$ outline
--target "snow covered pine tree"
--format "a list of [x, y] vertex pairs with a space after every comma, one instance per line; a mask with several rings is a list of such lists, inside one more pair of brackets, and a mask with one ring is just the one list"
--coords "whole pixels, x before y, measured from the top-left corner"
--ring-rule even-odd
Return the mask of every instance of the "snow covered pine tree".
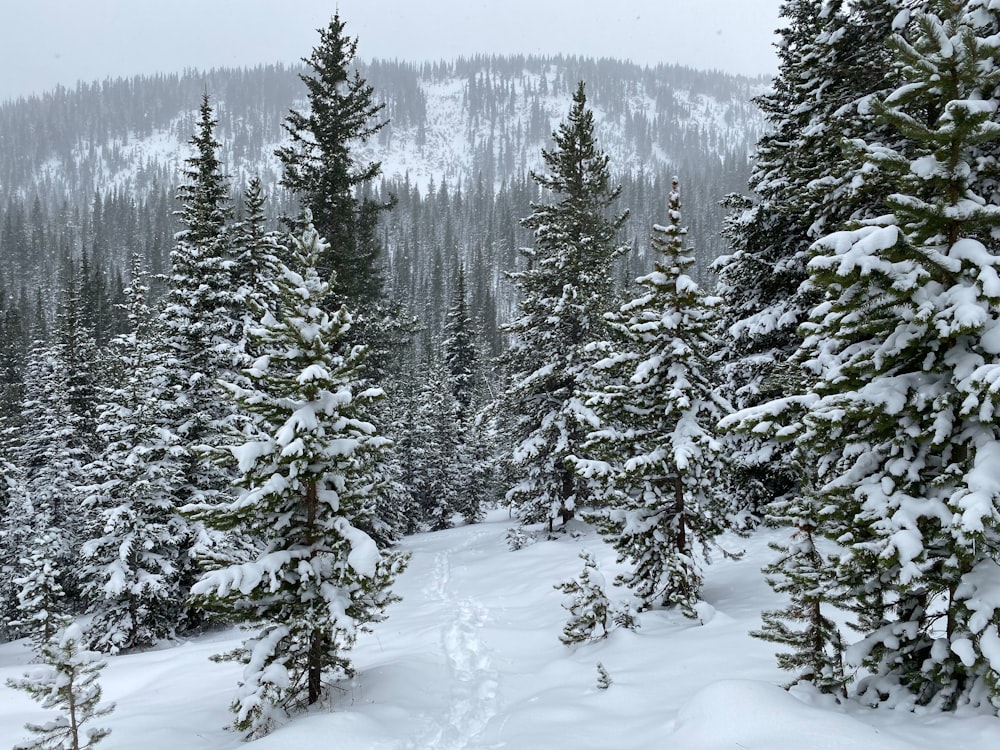
[[514, 341], [504, 359], [511, 371], [511, 384], [502, 398], [509, 417], [514, 446], [511, 457], [516, 483], [506, 495], [523, 523], [565, 521], [573, 517], [577, 503], [586, 495], [586, 483], [575, 475], [566, 458], [578, 452], [585, 433], [570, 410], [589, 358], [584, 349], [587, 343], [605, 338], [606, 329], [603, 314], [611, 305], [611, 263], [628, 248], [615, 245], [617, 231], [627, 218], [627, 212], [609, 219], [607, 213], [622, 189], [610, 187], [609, 158], [597, 148], [594, 138], [594, 120], [582, 81], [576, 90], [568, 119], [554, 132], [555, 149], [541, 152], [550, 175], [532, 175], [537, 184], [559, 198], [553, 205], [533, 205], [533, 213], [521, 222], [534, 232], [536, 247], [522, 251], [528, 258], [528, 268], [509, 275], [522, 294], [518, 317], [505, 328]]
[[906, 34], [891, 38], [898, 89], [874, 104], [876, 115], [900, 137], [893, 145], [853, 141], [856, 186], [873, 177], [893, 190], [884, 198], [889, 214], [825, 236], [813, 245], [809, 283], [822, 297], [804, 328], [806, 337], [796, 357], [816, 380], [806, 392], [750, 410], [739, 418], [763, 431], [795, 438], [813, 475], [805, 507], [814, 512], [809, 525], [842, 547], [831, 559], [840, 600], [854, 611], [860, 639], [846, 648], [847, 663], [870, 670], [856, 688], [867, 700], [955, 707], [964, 702], [1000, 704], [1000, 602], [995, 583], [1000, 573], [1000, 429], [996, 418], [1000, 397], [1000, 278], [997, 245], [1000, 211], [996, 188], [1000, 69], [996, 64], [1000, 9], [986, 0], [932, 0], [926, 12], [915, 13]]
[[111, 732], [105, 728], [83, 728], [84, 724], [95, 718], [107, 715], [114, 710], [114, 704], [100, 705], [102, 693], [98, 680], [99, 672], [105, 665], [97, 653], [81, 649], [82, 635], [79, 625], [73, 624], [66, 627], [56, 639], [41, 646], [40, 653], [47, 666], [35, 668], [22, 678], [7, 680], [8, 687], [25, 691], [45, 708], [55, 708], [63, 710], [55, 719], [40, 725], [27, 723], [26, 728], [36, 736], [35, 740], [17, 744], [13, 750], [86, 750], [93, 747]]
[[234, 531], [261, 544], [256, 560], [235, 562], [207, 573], [192, 589], [195, 602], [260, 629], [238, 649], [220, 658], [242, 661], [246, 666], [238, 695], [232, 706], [235, 728], [253, 737], [268, 733], [282, 714], [320, 701], [334, 680], [352, 674], [348, 653], [360, 629], [383, 618], [386, 606], [394, 599], [388, 588], [406, 561], [400, 554], [382, 552], [362, 529], [373, 502], [372, 460], [387, 443], [364, 418], [366, 408], [382, 391], [371, 388], [355, 393], [365, 349], [359, 346], [343, 349], [340, 344], [352, 318], [344, 307], [330, 314], [319, 306], [329, 293], [329, 284], [320, 278], [316, 264], [325, 247], [307, 216], [301, 235], [292, 237], [289, 250], [264, 258], [269, 293], [260, 299], [259, 322], [249, 330], [248, 346], [254, 357], [246, 385], [226, 384], [250, 426], [242, 444], [221, 449], [235, 459], [243, 491], [233, 503], [222, 506], [206, 504], [189, 507], [185, 510], [212, 528]]
[[717, 298], [706, 295], [686, 272], [695, 262], [682, 246], [686, 230], [680, 226], [680, 196], [675, 178], [669, 198], [667, 226], [654, 225], [651, 246], [658, 255], [653, 272], [637, 279], [645, 293], [607, 317], [616, 339], [593, 344], [591, 349], [601, 355], [588, 371], [589, 389], [579, 394], [584, 403], [576, 406], [579, 418], [590, 430], [580, 453], [570, 458], [578, 473], [592, 484], [597, 504], [608, 509], [595, 515], [601, 534], [636, 568], [621, 580], [635, 590], [644, 607], [677, 605], [688, 617], [695, 617], [701, 579], [693, 548], [698, 544], [705, 548], [727, 526], [728, 512], [720, 443], [714, 433], [715, 425], [729, 410], [728, 404], [717, 395], [713, 378]]

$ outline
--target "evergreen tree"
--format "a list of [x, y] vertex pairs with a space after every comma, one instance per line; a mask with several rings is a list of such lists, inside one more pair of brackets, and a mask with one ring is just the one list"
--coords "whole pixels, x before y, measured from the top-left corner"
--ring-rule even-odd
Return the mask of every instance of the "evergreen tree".
[[230, 214], [228, 183], [216, 154], [220, 145], [213, 134], [216, 124], [207, 94], [202, 99], [196, 133], [189, 139], [196, 153], [185, 161], [184, 180], [176, 192], [183, 205], [178, 214], [182, 227], [170, 256], [172, 265], [165, 301], [159, 322], [170, 380], [166, 387], [172, 399], [169, 413], [174, 431], [187, 454], [177, 494], [181, 502], [220, 495], [228, 485], [228, 476], [203, 458], [204, 447], [217, 444], [232, 413], [216, 381], [221, 378], [233, 380], [242, 361], [238, 346], [242, 335], [242, 314], [235, 312], [238, 289], [233, 288], [231, 251], [227, 224]]
[[455, 278], [452, 304], [449, 308], [444, 328], [445, 338], [443, 342], [444, 360], [450, 377], [451, 391], [455, 400], [457, 421], [464, 425], [469, 424], [477, 403], [477, 379], [480, 354], [476, 346], [476, 333], [473, 321], [469, 313], [466, 295], [465, 272], [464, 267], [460, 265]]
[[[215, 129], [218, 124], [211, 107], [209, 95], [206, 91], [202, 97], [196, 131], [189, 141], [196, 154], [185, 160], [184, 181], [177, 189], [177, 198], [183, 204], [179, 214], [184, 227], [178, 237], [183, 243], [179, 257], [173, 258], [174, 263], [188, 259], [183, 254], [184, 249], [197, 260], [204, 259], [209, 267], [201, 266], [202, 270], [213, 270], [217, 272], [221, 263], [210, 256], [220, 254], [220, 244], [232, 212], [229, 202], [229, 183], [216, 153], [221, 145], [215, 137]], [[183, 267], [182, 272], [191, 270]]]
[[484, 353], [478, 343], [483, 340], [482, 332], [471, 316], [466, 296], [465, 271], [461, 264], [456, 272], [452, 303], [445, 322], [443, 348], [453, 406], [452, 423], [458, 432], [455, 462], [455, 477], [457, 481], [455, 510], [469, 523], [483, 519], [483, 499], [493, 495], [494, 485], [491, 481], [494, 452], [486, 424], [479, 418], [485, 399], [482, 384], [486, 377], [483, 365]]
[[[50, 530], [58, 536], [62, 545], [55, 561], [63, 587], [68, 597], [75, 599], [77, 589], [75, 564], [84, 532], [85, 516], [81, 501], [90, 479], [85, 469], [92, 459], [93, 433], [88, 433], [85, 419], [73, 410], [67, 385], [70, 378], [63, 345], [35, 342], [26, 364], [24, 400], [21, 409], [25, 427], [9, 454], [19, 473], [22, 509], [31, 508], [32, 517], [40, 524], [35, 530], [40, 534]], [[30, 546], [17, 552], [16, 559], [29, 556]]]
[[379, 213], [387, 207], [369, 198], [360, 198], [358, 193], [380, 175], [381, 165], [377, 162], [359, 164], [351, 150], [379, 132], [388, 122], [380, 119], [385, 105], [375, 103], [372, 87], [354, 69], [357, 41], [345, 35], [345, 24], [336, 13], [326, 28], [319, 30], [320, 42], [304, 60], [313, 73], [300, 75], [307, 88], [310, 108], [308, 114], [292, 110], [283, 124], [291, 142], [276, 152], [284, 168], [282, 184], [298, 196], [303, 207], [311, 210], [315, 227], [328, 244], [319, 262], [320, 273], [325, 277], [336, 271], [332, 292], [333, 305], [347, 304], [349, 308], [370, 314], [376, 311], [383, 296], [383, 280], [379, 261], [380, 245], [376, 231]]
[[824, 692], [838, 692], [846, 697], [846, 684], [849, 678], [844, 669], [844, 643], [838, 625], [831, 619], [833, 604], [842, 604], [831, 592], [835, 590], [835, 569], [817, 545], [821, 538], [815, 526], [815, 511], [807, 497], [776, 502], [771, 507], [770, 521], [795, 529], [787, 541], [768, 545], [778, 554], [763, 570], [773, 591], [789, 596], [789, 604], [782, 609], [762, 611], [762, 628], [750, 634], [790, 649], [776, 654], [778, 667], [796, 673], [789, 686], [801, 682], [811, 683]]
[[420, 390], [414, 421], [409, 428], [413, 433], [415, 460], [413, 483], [413, 496], [422, 510], [423, 518], [434, 530], [449, 528], [452, 523], [452, 517], [462, 509], [464, 498], [464, 480], [469, 470], [463, 425], [457, 417], [457, 404], [452, 391], [453, 384], [443, 364], [429, 361], [423, 369], [423, 386]]
[[561, 606], [570, 613], [570, 617], [563, 629], [560, 639], [565, 645], [606, 638], [609, 632], [609, 621], [611, 614], [611, 604], [604, 590], [605, 581], [592, 555], [584, 550], [579, 556], [584, 562], [584, 567], [578, 578], [554, 586], [568, 596]]
[[14, 581], [23, 571], [21, 560], [33, 541], [33, 527], [24, 521], [34, 517], [33, 509], [25, 491], [22, 475], [17, 467], [0, 454], [0, 640], [5, 641], [15, 640], [23, 635], [22, 630], [13, 624], [18, 621], [18, 596], [21, 587]]
[[7, 686], [26, 692], [46, 709], [60, 709], [61, 713], [54, 719], [40, 725], [30, 723], [25, 726], [37, 739], [16, 745], [14, 750], [88, 750], [110, 734], [110, 730], [103, 728], [85, 728], [84, 725], [93, 719], [108, 715], [115, 708], [114, 704], [100, 705], [102, 693], [98, 680], [100, 671], [105, 665], [97, 653], [81, 649], [82, 633], [78, 625], [69, 625], [63, 630], [58, 639], [45, 643], [39, 651], [47, 666], [38, 668], [19, 679], [8, 679]]
[[181, 590], [181, 574], [187, 564], [183, 543], [193, 537], [190, 528], [175, 510], [175, 494], [181, 482], [181, 451], [163, 408], [169, 398], [166, 369], [145, 298], [148, 290], [137, 259], [133, 261], [133, 279], [126, 293], [131, 333], [117, 337], [112, 343], [116, 356], [114, 384], [103, 393], [99, 431], [105, 448], [89, 470], [96, 483], [87, 503], [92, 519], [88, 541], [83, 546], [84, 563], [82, 567], [83, 593], [93, 614], [91, 647], [112, 653], [149, 645], [173, 634], [182, 620], [182, 606], [187, 592]]
[[509, 274], [520, 293], [519, 316], [504, 328], [514, 339], [505, 358], [512, 380], [503, 398], [513, 440], [511, 461], [516, 483], [505, 495], [524, 523], [570, 519], [587, 492], [566, 459], [577, 452], [585, 436], [572, 412], [576, 392], [587, 366], [586, 344], [606, 337], [603, 313], [611, 303], [611, 262], [626, 249], [615, 244], [616, 236], [628, 214], [607, 215], [621, 189], [611, 187], [607, 156], [595, 144], [593, 112], [587, 108], [584, 84], [578, 84], [568, 118], [553, 135], [556, 148], [542, 153], [549, 175], [532, 174], [539, 187], [551, 192], [557, 201], [550, 204], [533, 204], [533, 212], [522, 223], [534, 232], [535, 247], [521, 251], [528, 259], [527, 269]]
[[62, 293], [56, 315], [53, 346], [62, 370], [64, 395], [65, 401], [73, 416], [80, 447], [92, 458], [97, 448], [96, 431], [97, 418], [95, 407], [102, 378], [101, 363], [93, 329], [87, 322], [84, 312], [82, 270], [67, 258]]
[[24, 369], [28, 347], [28, 333], [16, 304], [12, 302], [5, 304], [2, 288], [0, 286], [0, 446], [4, 443], [10, 431], [17, 429], [20, 424], [20, 413], [19, 408], [23, 394], [24, 380]]
[[[239, 341], [242, 349], [245, 327], [253, 323], [253, 315], [249, 300], [261, 292], [265, 281], [264, 277], [263, 258], [276, 252], [280, 244], [280, 233], [267, 231], [265, 227], [266, 219], [264, 211], [265, 198], [259, 177], [254, 177], [249, 182], [243, 196], [243, 219], [231, 228], [231, 242], [233, 259], [230, 274], [234, 313], [233, 317], [234, 329], [231, 333], [232, 338]], [[241, 325], [236, 325], [238, 317]]]
[[[16, 588], [17, 606], [17, 618], [9, 624], [16, 632], [25, 633], [38, 645], [45, 645], [68, 623], [66, 596], [60, 581], [64, 574], [59, 564], [67, 557], [65, 546], [59, 537], [59, 531], [52, 527], [48, 514], [44, 512], [21, 518], [21, 522], [30, 530], [30, 544], [20, 548], [23, 555], [19, 561], [12, 582]], [[18, 510], [27, 510], [23, 505]]]
[[189, 506], [190, 513], [216, 529], [235, 530], [262, 543], [256, 559], [211, 570], [192, 588], [194, 599], [205, 607], [260, 628], [258, 634], [226, 657], [247, 664], [237, 699], [233, 702], [234, 727], [253, 736], [268, 732], [281, 712], [319, 701], [333, 679], [352, 673], [348, 653], [360, 629], [382, 618], [385, 607], [394, 599], [388, 588], [404, 561], [398, 554], [380, 553], [374, 541], [361, 528], [373, 509], [372, 461], [387, 442], [365, 418], [365, 411], [380, 393], [378, 389], [357, 390], [364, 351], [360, 346], [342, 351], [341, 342], [352, 320], [344, 307], [330, 315], [319, 306], [329, 293], [329, 284], [321, 279], [317, 266], [325, 247], [307, 217], [305, 229], [285, 252], [289, 265], [273, 255], [265, 259], [269, 290], [257, 324], [251, 329], [249, 345], [255, 357], [247, 372], [248, 384], [226, 384], [249, 421], [241, 444], [228, 448], [239, 472], [240, 497], [233, 504]]
[[602, 534], [635, 569], [621, 579], [636, 592], [646, 608], [658, 604], [679, 606], [686, 615], [694, 618], [702, 579], [695, 556], [695, 544], [704, 548], [726, 527], [730, 513], [724, 491], [724, 461], [714, 427], [730, 407], [715, 393], [714, 364], [717, 298], [706, 296], [688, 274], [695, 260], [682, 245], [686, 230], [680, 226], [680, 198], [676, 179], [669, 197], [668, 225], [654, 225], [651, 246], [658, 255], [653, 272], [636, 280], [644, 293], [608, 317], [617, 339], [594, 345], [603, 355], [591, 368], [591, 385], [582, 414], [591, 427], [583, 452], [572, 459], [579, 473], [593, 482], [599, 505], [609, 506], [598, 522]]
[[[728, 357], [723, 373], [724, 392], [735, 408], [747, 408], [794, 392], [802, 375], [785, 364], [801, 342], [797, 328], [805, 320], [814, 301], [804, 289], [808, 248], [825, 230], [849, 218], [866, 218], [884, 212], [878, 190], [855, 190], [841, 152], [844, 137], [883, 138], [885, 130], [873, 121], [867, 101], [887, 83], [882, 78], [890, 66], [885, 40], [900, 6], [899, 0], [867, 0], [846, 5], [840, 0], [786, 0], [779, 14], [786, 23], [778, 44], [779, 70], [771, 91], [756, 100], [770, 123], [769, 132], [757, 143], [750, 183], [755, 200], [730, 195], [726, 202], [732, 211], [723, 231], [733, 251], [715, 262]], [[781, 443], [757, 433], [732, 438], [726, 446], [744, 493], [762, 516], [769, 502], [796, 492], [799, 481], [790, 443]]]
[[997, 312], [1000, 284], [995, 253], [1000, 217], [996, 194], [997, 93], [1000, 76], [994, 63], [998, 12], [979, 1], [935, 0], [926, 12], [915, 13], [907, 37], [896, 35], [891, 42], [899, 88], [873, 105], [878, 119], [898, 135], [893, 144], [852, 142], [858, 184], [877, 171], [893, 190], [883, 198], [890, 213], [823, 237], [813, 246], [809, 284], [822, 298], [804, 328], [806, 337], [796, 357], [815, 382], [800, 395], [768, 404], [740, 417], [746, 424], [795, 439], [813, 476], [805, 503], [817, 531], [844, 546], [832, 561], [838, 593], [855, 614], [860, 640], [847, 649], [848, 662], [872, 672], [857, 688], [869, 700], [898, 697], [904, 687], [916, 702], [950, 708], [966, 701], [1000, 703], [1000, 674], [988, 656], [999, 642], [1000, 603], [984, 583], [995, 576], [1000, 555], [1000, 510], [991, 466], [997, 459], [996, 395]]

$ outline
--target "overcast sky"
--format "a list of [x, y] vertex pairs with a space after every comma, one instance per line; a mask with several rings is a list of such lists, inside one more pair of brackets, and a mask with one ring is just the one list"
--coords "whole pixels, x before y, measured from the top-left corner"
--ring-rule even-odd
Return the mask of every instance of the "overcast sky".
[[0, 26], [0, 100], [42, 92], [56, 85], [138, 74], [295, 61], [307, 55], [317, 40], [316, 29], [325, 25], [338, 7], [350, 35], [359, 38], [359, 57], [424, 61], [481, 53], [561, 53], [629, 59], [641, 64], [672, 63], [750, 74], [773, 74], [776, 64], [772, 43], [781, 0], [22, 0], [0, 0], [4, 6]]

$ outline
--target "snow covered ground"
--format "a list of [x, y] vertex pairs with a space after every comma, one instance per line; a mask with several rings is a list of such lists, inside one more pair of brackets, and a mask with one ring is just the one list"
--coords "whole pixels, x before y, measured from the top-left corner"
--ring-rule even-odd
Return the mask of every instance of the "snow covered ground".
[[[558, 641], [567, 614], [560, 606], [565, 596], [552, 586], [577, 576], [584, 566], [577, 554], [583, 547], [593, 553], [609, 582], [615, 575], [614, 555], [587, 526], [577, 526], [579, 534], [509, 552], [503, 536], [512, 523], [499, 511], [482, 524], [414, 536], [402, 545], [412, 553], [411, 564], [394, 588], [404, 599], [390, 608], [389, 619], [361, 638], [352, 658], [360, 674], [331, 701], [253, 744], [259, 749], [436, 750], [488, 749], [670, 750], [983, 750], [1000, 747], [1000, 720], [969, 708], [952, 715], [871, 709], [852, 703], [844, 705], [806, 690], [783, 691], [779, 686], [787, 677], [774, 666], [773, 646], [746, 635], [759, 625], [759, 611], [778, 603], [758, 570], [769, 556], [767, 532], [748, 540], [727, 540], [730, 549], [747, 549], [742, 560], [718, 559], [707, 571], [703, 625], [662, 610], [642, 614], [637, 632], [615, 630], [607, 640], [568, 648]], [[160, 650], [111, 658], [101, 677], [106, 700], [117, 702], [117, 710], [98, 724], [113, 731], [100, 746], [106, 750], [219, 750], [243, 746], [239, 735], [224, 729], [240, 666], [211, 663], [207, 658], [237, 643], [238, 632], [226, 631]], [[0, 686], [0, 749], [27, 738], [23, 723], [42, 721], [48, 714], [22, 693]], [[21, 675], [31, 654], [23, 643], [0, 645], [0, 682]], [[607, 690], [597, 689], [597, 662], [603, 663], [614, 683]]]

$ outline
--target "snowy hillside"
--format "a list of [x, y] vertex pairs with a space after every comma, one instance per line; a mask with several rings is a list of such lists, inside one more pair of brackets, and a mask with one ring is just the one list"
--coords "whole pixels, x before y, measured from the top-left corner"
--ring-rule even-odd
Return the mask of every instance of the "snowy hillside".
[[[361, 638], [352, 656], [360, 674], [311, 715], [298, 717], [252, 747], [309, 750], [336, 746], [353, 750], [455, 750], [481, 748], [608, 750], [730, 750], [737, 747], [764, 750], [981, 750], [1000, 746], [1000, 719], [965, 709], [949, 714], [870, 709], [853, 702], [842, 704], [800, 688], [787, 693], [779, 688], [786, 676], [775, 668], [770, 645], [747, 636], [759, 623], [759, 611], [777, 602], [758, 570], [769, 556], [767, 531], [749, 540], [727, 539], [729, 549], [747, 549], [742, 560], [720, 560], [707, 568], [701, 624], [661, 610], [642, 614], [638, 631], [614, 630], [608, 639], [568, 649], [557, 640], [567, 615], [560, 605], [564, 597], [552, 585], [576, 577], [582, 567], [578, 551], [592, 551], [609, 583], [616, 571], [613, 554], [584, 524], [575, 526], [577, 534], [509, 551], [503, 537], [510, 524], [504, 512], [494, 512], [486, 523], [409, 537], [401, 546], [412, 554], [410, 565], [395, 587], [404, 600], [390, 608], [389, 619]], [[117, 710], [97, 724], [112, 729], [104, 750], [220, 750], [244, 746], [238, 735], [224, 729], [240, 668], [208, 661], [209, 656], [238, 644], [237, 632], [227, 631], [146, 653], [112, 657], [101, 676], [106, 700], [117, 702]], [[47, 714], [21, 693], [0, 687], [0, 748], [26, 738], [23, 723], [43, 721]], [[30, 653], [23, 642], [0, 645], [0, 679], [21, 676]], [[597, 689], [599, 661], [613, 680], [608, 690]]]
[[[699, 262], [696, 274], [705, 282], [709, 264], [727, 249], [719, 231], [727, 212], [718, 203], [729, 192], [746, 192], [750, 154], [765, 124], [752, 98], [765, 88], [765, 81], [671, 66], [645, 68], [625, 62], [564, 57], [481, 57], [433, 63], [371, 62], [361, 69], [389, 123], [365, 144], [352, 144], [357, 162], [381, 161], [383, 174], [369, 187], [379, 200], [397, 201], [381, 222], [387, 281], [394, 297], [425, 324], [429, 340], [440, 339], [440, 316], [451, 291], [448, 269], [463, 263], [475, 287], [476, 317], [488, 333], [508, 319], [516, 298], [504, 275], [518, 264], [517, 248], [532, 244], [532, 235], [519, 224], [540, 196], [528, 172], [542, 168], [542, 150], [551, 146], [551, 133], [567, 115], [573, 89], [584, 80], [599, 146], [609, 156], [611, 173], [623, 186], [618, 209], [632, 212], [620, 239], [637, 250], [618, 269], [618, 284], [625, 286], [648, 268], [647, 241], [651, 226], [664, 220], [665, 195], [673, 175], [680, 176], [689, 238]], [[166, 272], [177, 226], [175, 193], [191, 150], [197, 106], [207, 91], [217, 122], [218, 155], [238, 210], [243, 190], [253, 176], [261, 179], [271, 220], [299, 209], [280, 184], [281, 167], [273, 151], [288, 136], [281, 126], [290, 109], [306, 109], [306, 88], [298, 76], [304, 69], [265, 66], [249, 70], [218, 70], [94, 83], [0, 105], [0, 232], [0, 294], [56, 300], [60, 267], [85, 256], [111, 286], [126, 273], [135, 251], [154, 275]], [[494, 336], [489, 348], [496, 355], [503, 344]]]
[[[391, 125], [358, 152], [358, 158], [382, 161], [383, 175], [391, 181], [408, 178], [420, 188], [444, 182], [472, 184], [480, 175], [492, 175], [495, 189], [541, 165], [540, 151], [567, 111], [571, 92], [579, 80], [585, 81], [597, 122], [597, 135], [617, 174], [650, 172], [706, 158], [749, 153], [764, 129], [763, 117], [750, 99], [765, 89], [765, 81], [663, 66], [653, 69], [616, 61], [557, 58], [493, 57], [426, 65], [377, 61], [362, 69]], [[270, 66], [249, 70], [218, 70], [174, 76], [111, 81], [70, 90], [60, 88], [42, 97], [0, 106], [0, 120], [12, 149], [0, 148], [0, 164], [7, 188], [26, 200], [62, 191], [87, 205], [93, 194], [123, 190], [138, 201], [155, 181], [175, 182], [186, 156], [201, 92], [207, 92], [218, 111], [221, 161], [239, 185], [258, 172], [269, 189], [281, 174], [273, 151], [286, 135], [279, 125], [290, 107], [306, 108], [305, 89], [298, 77], [304, 69]]]

